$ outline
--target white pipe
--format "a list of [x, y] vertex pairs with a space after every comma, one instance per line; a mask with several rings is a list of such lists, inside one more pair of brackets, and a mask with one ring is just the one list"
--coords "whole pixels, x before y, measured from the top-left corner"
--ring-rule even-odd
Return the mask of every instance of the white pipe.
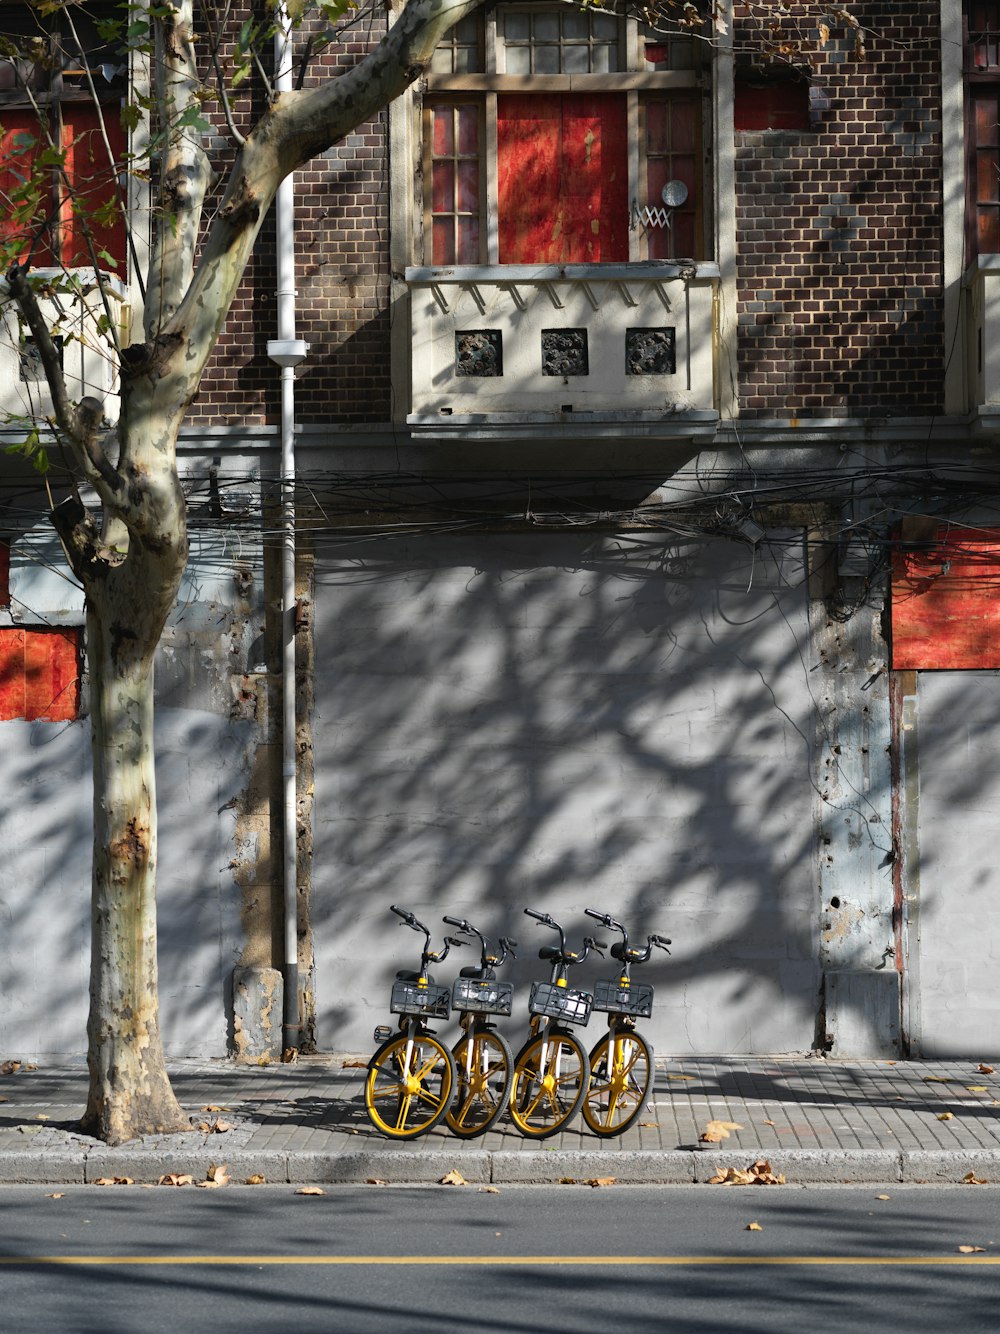
[[[283, 864], [284, 940], [282, 1052], [300, 1046], [298, 967], [296, 739], [296, 614], [295, 437], [295, 368], [306, 355], [307, 344], [295, 338], [295, 317], [294, 184], [291, 174], [282, 181], [276, 194], [277, 339], [268, 342], [268, 356], [281, 367], [281, 435], [282, 593], [281, 597], [282, 689]], [[291, 30], [284, 4], [278, 7], [275, 41], [275, 87], [279, 94], [292, 89]]]

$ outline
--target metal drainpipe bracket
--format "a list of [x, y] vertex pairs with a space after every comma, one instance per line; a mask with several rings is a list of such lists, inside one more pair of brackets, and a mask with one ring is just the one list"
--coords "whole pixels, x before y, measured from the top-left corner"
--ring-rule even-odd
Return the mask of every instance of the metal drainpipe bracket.
[[267, 341], [267, 357], [280, 366], [296, 366], [302, 362], [308, 353], [310, 346], [306, 341], [299, 339], [279, 339]]

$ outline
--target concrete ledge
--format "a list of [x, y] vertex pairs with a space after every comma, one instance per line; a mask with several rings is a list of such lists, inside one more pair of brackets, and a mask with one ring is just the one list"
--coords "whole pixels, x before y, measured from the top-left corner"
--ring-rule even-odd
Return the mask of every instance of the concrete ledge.
[[84, 1152], [69, 1154], [48, 1149], [40, 1152], [28, 1150], [0, 1151], [0, 1184], [83, 1184], [86, 1179]]
[[495, 1184], [546, 1183], [567, 1179], [582, 1181], [599, 1177], [614, 1177], [616, 1181], [625, 1183], [690, 1184], [695, 1180], [693, 1154], [687, 1151], [595, 1150], [553, 1150], [496, 1151], [492, 1153], [492, 1180]]
[[86, 1183], [92, 1183], [101, 1178], [126, 1177], [141, 1183], [157, 1183], [162, 1176], [169, 1174], [190, 1174], [196, 1181], [205, 1179], [211, 1166], [225, 1164], [231, 1179], [242, 1179], [254, 1173], [268, 1175], [268, 1167], [279, 1174], [273, 1178], [281, 1183], [287, 1180], [287, 1155], [263, 1152], [247, 1152], [239, 1150], [226, 1154], [224, 1144], [210, 1150], [202, 1147], [181, 1150], [167, 1149], [137, 1149], [127, 1146], [91, 1150], [86, 1159]]
[[452, 1170], [458, 1170], [465, 1180], [474, 1184], [488, 1183], [490, 1179], [489, 1154], [461, 1155], [451, 1152], [406, 1151], [409, 1146], [400, 1145], [398, 1149], [380, 1148], [335, 1154], [303, 1151], [288, 1155], [288, 1180], [296, 1184], [323, 1183], [358, 1184], [373, 1179], [402, 1184], [432, 1183], [439, 1181]]
[[912, 1183], [922, 1182], [937, 1183], [961, 1183], [968, 1172], [973, 1172], [978, 1179], [986, 1181], [993, 1185], [1000, 1184], [1000, 1149], [982, 1149], [970, 1148], [954, 1150], [920, 1150], [906, 1151], [901, 1154], [902, 1181]]
[[774, 1151], [758, 1150], [702, 1152], [695, 1154], [696, 1182], [707, 1182], [721, 1170], [748, 1168], [759, 1157], [769, 1162], [774, 1173], [784, 1175], [788, 1184], [805, 1183], [895, 1183], [902, 1179], [899, 1153], [894, 1150], [866, 1150], [779, 1149]]

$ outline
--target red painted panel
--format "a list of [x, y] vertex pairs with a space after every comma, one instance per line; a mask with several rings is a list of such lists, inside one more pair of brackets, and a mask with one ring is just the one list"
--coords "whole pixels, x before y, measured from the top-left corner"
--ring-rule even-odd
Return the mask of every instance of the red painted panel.
[[504, 95], [497, 98], [499, 250], [500, 263], [579, 263], [627, 261], [628, 253], [627, 131], [625, 98], [614, 94], [597, 95]]
[[735, 92], [734, 105], [734, 127], [736, 131], [785, 130], [810, 130], [808, 84], [804, 81], [793, 83], [738, 84]]
[[[75, 189], [78, 209], [91, 226], [93, 243], [98, 252], [104, 250], [123, 267], [126, 259], [125, 215], [118, 203], [117, 176], [126, 154], [125, 136], [116, 107], [99, 108], [89, 103], [73, 104], [64, 106], [64, 138], [67, 174]], [[92, 262], [83, 229], [67, 201], [63, 217], [63, 262], [69, 265], [89, 266]], [[96, 220], [100, 210], [107, 211]], [[99, 267], [107, 266], [100, 259]]]
[[77, 718], [79, 705], [79, 667], [78, 634], [77, 630], [39, 631], [4, 626], [0, 631], [0, 720], [16, 719], [61, 721]]
[[892, 578], [892, 668], [897, 669], [1000, 669], [1000, 532], [980, 529], [941, 528], [937, 543], [920, 550], [900, 550], [894, 555]]
[[[33, 160], [41, 148], [40, 142], [29, 148], [21, 146], [27, 137], [39, 142], [42, 133], [36, 115], [29, 110], [4, 109], [0, 123], [0, 238], [7, 240], [24, 237], [25, 252], [33, 239], [33, 228], [46, 221], [44, 205], [29, 221], [13, 221], [10, 216], [11, 210], [17, 207], [27, 178], [31, 173]], [[32, 261], [39, 266], [51, 265], [53, 261], [51, 246], [51, 231], [47, 231], [32, 252]]]

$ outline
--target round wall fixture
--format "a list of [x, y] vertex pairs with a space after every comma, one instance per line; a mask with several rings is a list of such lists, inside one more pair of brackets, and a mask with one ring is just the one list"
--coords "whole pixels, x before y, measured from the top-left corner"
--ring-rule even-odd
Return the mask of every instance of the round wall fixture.
[[684, 204], [688, 196], [688, 190], [685, 184], [679, 180], [671, 180], [666, 183], [662, 189], [661, 196], [664, 205], [669, 208], [677, 208]]

